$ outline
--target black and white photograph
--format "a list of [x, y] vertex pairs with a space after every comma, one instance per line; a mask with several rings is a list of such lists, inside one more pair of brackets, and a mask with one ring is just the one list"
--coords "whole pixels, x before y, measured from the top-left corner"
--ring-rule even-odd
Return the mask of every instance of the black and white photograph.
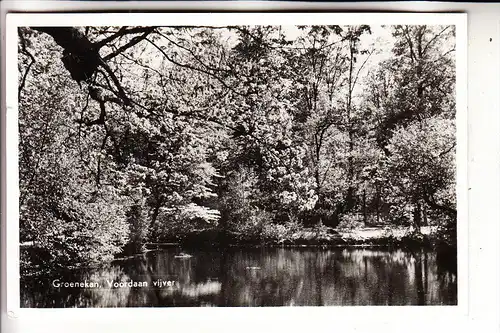
[[360, 21], [332, 20], [330, 24], [318, 24], [313, 15], [308, 24], [260, 24], [193, 21], [189, 24], [149, 23], [138, 25], [94, 25], [91, 19], [84, 25], [26, 25], [17, 27], [17, 113], [18, 190], [16, 201], [19, 208], [18, 225], [19, 277], [19, 306], [23, 308], [229, 307], [458, 305], [460, 285], [457, 270], [459, 239], [457, 229], [462, 228], [457, 197], [457, 158], [458, 150], [457, 117], [457, 76], [466, 69], [457, 67], [459, 39], [456, 25], [422, 19], [422, 24], [393, 24], [384, 19]]

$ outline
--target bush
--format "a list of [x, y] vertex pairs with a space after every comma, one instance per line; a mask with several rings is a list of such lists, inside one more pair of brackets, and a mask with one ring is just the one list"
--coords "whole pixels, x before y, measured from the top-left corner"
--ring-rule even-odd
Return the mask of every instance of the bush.
[[328, 227], [324, 225], [322, 221], [320, 221], [314, 226], [313, 231], [317, 236], [318, 237], [324, 237], [328, 235]]
[[44, 205], [39, 214], [44, 217], [44, 221], [32, 221], [36, 227], [37, 233], [33, 239], [35, 250], [27, 252], [23, 259], [26, 263], [34, 268], [38, 265], [55, 268], [99, 263], [112, 260], [117, 253], [121, 252], [128, 239], [129, 232], [125, 213], [126, 207], [116, 199], [108, 195], [99, 195], [88, 201], [81, 201], [66, 197], [62, 198], [58, 203]]
[[303, 226], [299, 219], [299, 218], [294, 215], [293, 216], [289, 215], [289, 217], [288, 221], [285, 222], [284, 225], [289, 231], [289, 232], [293, 234], [293, 233], [297, 232], [303, 228]]
[[251, 238], [256, 239], [263, 237], [268, 231], [272, 233], [269, 228], [270, 227], [272, 228], [273, 215], [265, 210], [260, 209], [256, 207], [245, 207], [246, 209], [245, 214], [238, 220], [231, 220], [229, 224], [229, 231], [234, 234], [236, 234], [239, 239], [247, 238]]
[[339, 223], [337, 227], [339, 229], [356, 229], [360, 228], [364, 226], [364, 222], [363, 217], [361, 214], [347, 214], [343, 216], [342, 216]]
[[267, 224], [263, 226], [261, 235], [264, 240], [272, 241], [276, 241], [280, 243], [286, 240], [290, 234], [289, 229], [287, 229], [284, 225], [276, 224]]
[[[298, 219], [294, 216], [290, 216], [288, 221], [282, 224], [274, 223], [269, 222], [263, 225], [262, 231], [261, 235], [264, 240], [271, 241], [275, 241], [279, 243], [282, 243], [288, 240], [292, 240], [295, 234], [302, 230], [302, 226]], [[322, 226], [325, 228], [325, 234], [326, 232], [326, 227]], [[322, 230], [318, 230], [319, 233]]]

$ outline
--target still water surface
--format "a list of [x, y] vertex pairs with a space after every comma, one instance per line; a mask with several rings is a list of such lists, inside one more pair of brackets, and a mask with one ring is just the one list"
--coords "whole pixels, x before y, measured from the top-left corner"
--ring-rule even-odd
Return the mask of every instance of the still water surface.
[[[171, 307], [208, 306], [296, 306], [361, 305], [455, 305], [457, 301], [457, 280], [452, 263], [441, 260], [434, 252], [419, 251], [352, 249], [302, 249], [262, 248], [258, 249], [231, 249], [223, 252], [197, 251], [183, 252], [179, 249], [152, 251], [133, 258], [112, 263], [104, 267], [70, 272], [35, 278], [25, 278], [21, 280], [21, 307]], [[71, 283], [80, 283], [82, 286], [65, 287]]]

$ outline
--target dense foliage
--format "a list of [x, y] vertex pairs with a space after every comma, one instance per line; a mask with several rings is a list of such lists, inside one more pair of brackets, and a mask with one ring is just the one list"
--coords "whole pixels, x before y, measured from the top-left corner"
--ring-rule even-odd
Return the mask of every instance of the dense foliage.
[[37, 250], [23, 257], [23, 264], [35, 266], [41, 262], [58, 266], [99, 262], [123, 252], [140, 252], [144, 243], [186, 238], [190, 235], [211, 232], [229, 239], [282, 239], [306, 227], [326, 234], [326, 227], [351, 228], [374, 225], [413, 225], [417, 231], [424, 225], [438, 225], [452, 243], [456, 221], [455, 182], [455, 91], [454, 26], [405, 26], [378, 27], [362, 26], [297, 26], [164, 27], [19, 28], [20, 242], [31, 243]]

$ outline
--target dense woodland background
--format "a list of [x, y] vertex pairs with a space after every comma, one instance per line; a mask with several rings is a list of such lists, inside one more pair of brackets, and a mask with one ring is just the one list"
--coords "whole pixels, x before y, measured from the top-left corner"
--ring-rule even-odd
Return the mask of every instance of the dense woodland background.
[[22, 267], [61, 266], [102, 262], [118, 254], [140, 252], [145, 242], [167, 241], [210, 230], [229, 242], [248, 239], [281, 241], [304, 227], [327, 233], [328, 228], [360, 228], [373, 225], [414, 226], [416, 234], [424, 224], [437, 226], [443, 240], [453, 245], [456, 241], [455, 160], [455, 30], [453, 26], [399, 26], [376, 27], [362, 26], [321, 26], [139, 27], [19, 28], [19, 112], [20, 240], [37, 248], [22, 255]]

